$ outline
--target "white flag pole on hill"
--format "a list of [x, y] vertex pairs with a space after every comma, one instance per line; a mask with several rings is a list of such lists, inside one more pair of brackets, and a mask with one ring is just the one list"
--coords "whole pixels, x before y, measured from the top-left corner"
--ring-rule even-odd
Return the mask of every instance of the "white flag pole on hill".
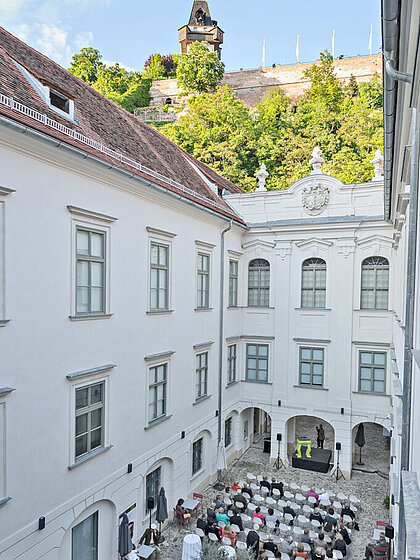
[[300, 62], [299, 56], [300, 42], [300, 38], [298, 34], [297, 36], [296, 53], [297, 64], [298, 63]]
[[370, 55], [372, 55], [372, 51], [373, 33], [373, 25], [371, 24], [370, 32], [369, 43], [369, 49]]
[[263, 69], [265, 67], [266, 55], [266, 41], [264, 38], [263, 47], [262, 64]]
[[333, 30], [332, 41], [332, 53], [333, 61], [335, 58], [335, 30]]

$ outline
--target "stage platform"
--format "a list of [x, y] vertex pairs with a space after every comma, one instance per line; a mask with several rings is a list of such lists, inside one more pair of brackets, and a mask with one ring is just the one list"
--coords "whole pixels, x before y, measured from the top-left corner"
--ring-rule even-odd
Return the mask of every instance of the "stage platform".
[[302, 455], [301, 459], [296, 457], [296, 450], [292, 458], [292, 467], [311, 471], [323, 473], [327, 473], [329, 469], [332, 451], [327, 449], [315, 448], [312, 447], [311, 452], [311, 458], [306, 458], [306, 446], [302, 446], [302, 450], [301, 451]]

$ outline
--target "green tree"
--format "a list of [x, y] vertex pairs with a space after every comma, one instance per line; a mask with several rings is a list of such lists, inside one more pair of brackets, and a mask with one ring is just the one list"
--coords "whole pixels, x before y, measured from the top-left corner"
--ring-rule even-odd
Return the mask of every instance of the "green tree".
[[87, 83], [91, 85], [97, 80], [99, 68], [100, 70], [103, 66], [101, 60], [102, 56], [98, 50], [91, 47], [82, 48], [80, 52], [74, 55], [73, 55], [69, 69], [71, 73], [80, 78]]
[[179, 88], [186, 94], [195, 92], [200, 93], [213, 92], [220, 83], [224, 75], [224, 63], [220, 61], [218, 53], [210, 51], [210, 45], [205, 42], [198, 42], [191, 43], [188, 54], [184, 54], [179, 57], [177, 72], [177, 83]]
[[161, 57], [158, 53], [151, 56], [149, 64], [145, 65], [143, 76], [146, 78], [156, 79], [160, 78], [165, 77], [166, 73], [165, 68], [162, 62]]

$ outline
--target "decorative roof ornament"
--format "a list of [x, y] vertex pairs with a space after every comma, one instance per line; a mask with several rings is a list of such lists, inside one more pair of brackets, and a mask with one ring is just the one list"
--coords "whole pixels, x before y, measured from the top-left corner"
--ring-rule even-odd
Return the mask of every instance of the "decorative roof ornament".
[[370, 162], [374, 167], [375, 172], [375, 176], [373, 177], [372, 181], [382, 181], [383, 179], [382, 172], [383, 174], [384, 158], [381, 151], [381, 150], [378, 149], [375, 153], [375, 157]]
[[309, 162], [309, 164], [313, 166], [313, 171], [311, 171], [311, 174], [323, 174], [321, 170], [321, 167], [325, 161], [321, 156], [322, 156], [322, 152], [321, 148], [319, 146], [315, 147], [312, 153], [312, 158]]
[[255, 192], [264, 192], [268, 190], [265, 186], [266, 180], [268, 178], [269, 174], [264, 163], [262, 163], [260, 170], [257, 172], [256, 177], [258, 181], [259, 185]]
[[312, 215], [316, 215], [321, 214], [327, 205], [329, 201], [329, 189], [321, 184], [320, 182], [317, 182], [308, 187], [305, 188], [302, 193], [302, 203], [305, 210], [307, 214]]

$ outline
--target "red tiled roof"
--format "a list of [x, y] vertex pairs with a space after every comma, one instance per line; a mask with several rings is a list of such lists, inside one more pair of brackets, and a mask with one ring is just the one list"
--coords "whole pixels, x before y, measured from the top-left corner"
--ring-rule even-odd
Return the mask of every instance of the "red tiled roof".
[[[216, 173], [181, 149], [157, 131], [97, 92], [92, 88], [48, 58], [30, 47], [0, 27], [0, 93], [34, 111], [16, 111], [9, 105], [0, 102], [0, 113], [29, 127], [56, 138], [114, 164], [165, 188], [239, 222], [244, 223], [222, 199], [215, 194], [202, 178], [187, 162], [186, 157], [211, 181], [230, 192], [243, 192], [240, 188]], [[74, 99], [76, 122], [66, 119], [47, 106], [13, 62], [11, 57], [39, 80]], [[32, 116], [41, 113], [50, 121], [41, 122]], [[100, 144], [108, 149], [108, 154], [97, 150]], [[93, 140], [89, 145], [81, 139], [86, 138]], [[121, 162], [118, 154], [124, 155]], [[57, 130], [60, 124], [63, 131]], [[69, 136], [74, 131], [74, 136]]]

